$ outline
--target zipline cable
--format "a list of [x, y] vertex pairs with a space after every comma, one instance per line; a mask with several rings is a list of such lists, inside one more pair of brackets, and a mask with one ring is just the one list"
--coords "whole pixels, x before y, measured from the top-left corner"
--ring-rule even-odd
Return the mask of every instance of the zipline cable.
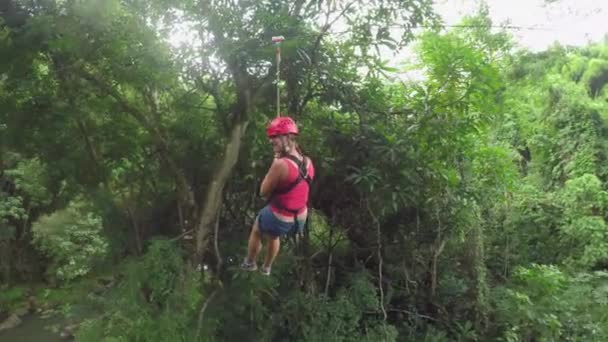
[[277, 117], [281, 116], [280, 115], [280, 72], [281, 52], [280, 43], [285, 40], [283, 36], [273, 36], [271, 41], [275, 44], [276, 48], [276, 84], [277, 88], [276, 103]]

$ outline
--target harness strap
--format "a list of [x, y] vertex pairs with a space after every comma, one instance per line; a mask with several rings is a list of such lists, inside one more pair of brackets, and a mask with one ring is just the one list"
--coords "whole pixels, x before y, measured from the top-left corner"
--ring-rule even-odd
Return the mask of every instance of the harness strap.
[[304, 179], [310, 187], [312, 180], [308, 174], [307, 165], [307, 160], [308, 158], [304, 156], [302, 161], [298, 160], [295, 156], [291, 155], [287, 155], [285, 158], [289, 159], [295, 163], [298, 167], [298, 177], [294, 181], [284, 188], [279, 190], [274, 191], [273, 195], [279, 195], [287, 193], [297, 186]]
[[[304, 208], [306, 208], [306, 206], [300, 208], [296, 210], [286, 208], [276, 201], [272, 201], [272, 204], [281, 210], [286, 211], [292, 214], [294, 220], [293, 225], [295, 229], [295, 232], [297, 235], [300, 231], [300, 225], [297, 217], [300, 210]], [[305, 223], [305, 227], [308, 222], [308, 214]]]
[[[275, 190], [271, 197], [269, 201], [273, 205], [279, 209], [291, 213], [293, 216], [295, 230], [297, 234], [299, 231], [299, 223], [297, 219], [297, 215], [299, 211], [307, 207], [307, 205], [303, 207], [295, 209], [287, 208], [285, 207], [276, 200], [276, 195], [280, 195], [285, 194], [289, 192], [297, 186], [303, 180], [307, 182], [310, 188], [312, 180], [308, 174], [307, 163], [307, 157], [303, 156], [302, 162], [293, 155], [288, 155], [283, 158], [291, 159], [298, 167], [298, 177], [294, 181], [284, 188], [280, 190]], [[308, 216], [306, 220], [308, 222]]]

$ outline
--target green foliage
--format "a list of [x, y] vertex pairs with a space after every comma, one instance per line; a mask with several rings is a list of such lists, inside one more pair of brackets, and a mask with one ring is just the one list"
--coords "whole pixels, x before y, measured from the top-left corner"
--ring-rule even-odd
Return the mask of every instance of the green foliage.
[[26, 160], [20, 160], [15, 168], [6, 171], [6, 175], [13, 180], [16, 188], [21, 193], [28, 199], [30, 207], [43, 207], [49, 204], [51, 199], [47, 186], [48, 182], [48, 172], [45, 165], [37, 158]]
[[597, 97], [601, 92], [605, 85], [608, 84], [608, 60], [604, 59], [598, 59], [594, 58], [594, 59], [589, 60], [588, 65], [585, 71], [581, 77], [581, 82], [585, 84], [588, 87], [590, 95], [593, 97]]
[[568, 74], [568, 75], [572, 81], [577, 82], [581, 81], [581, 78], [585, 72], [588, 62], [588, 58], [581, 56], [576, 55], [572, 57], [569, 63], [564, 66], [563, 71]]
[[44, 215], [33, 224], [32, 231], [34, 244], [53, 261], [47, 272], [52, 278], [64, 281], [68, 281], [85, 275], [90, 272], [95, 264], [103, 259], [107, 252], [108, 245], [104, 236], [101, 217], [82, 199], [78, 199], [71, 202], [66, 208], [49, 215]]
[[59, 314], [70, 320], [74, 319], [78, 319], [82, 316], [87, 317], [91, 312], [87, 311], [85, 305], [88, 299], [95, 295], [96, 292], [100, 292], [101, 282], [98, 274], [92, 273], [85, 277], [81, 277], [68, 282], [49, 287], [47, 283], [35, 284], [31, 289], [33, 300], [37, 308], [41, 308], [50, 311], [54, 314]]
[[26, 219], [27, 217], [26, 211], [23, 207], [23, 199], [19, 196], [3, 196], [0, 202], [0, 219], [2, 223], [7, 224], [9, 219], [17, 220], [18, 221]]
[[[36, 158], [26, 160], [15, 154], [8, 154], [7, 163], [16, 165], [4, 171], [5, 176], [14, 184], [15, 190], [13, 194], [4, 193], [0, 189], [0, 223], [7, 224], [10, 222], [15, 223], [22, 222], [28, 220], [31, 210], [43, 207], [50, 203], [50, 195], [47, 188], [48, 177], [45, 166]], [[4, 235], [4, 231], [0, 233], [0, 238]], [[14, 226], [10, 229], [14, 232]]]
[[604, 190], [601, 182], [595, 175], [587, 174], [567, 181], [558, 198], [564, 210], [563, 225], [561, 229], [567, 242], [570, 253], [569, 261], [574, 266], [582, 268], [590, 268], [602, 261], [606, 261], [608, 257], [608, 245], [606, 241], [608, 237], [608, 226], [604, 219], [608, 197], [608, 193]]
[[[31, 243], [48, 257], [31, 262], [30, 276], [45, 268], [51, 279], [65, 281], [62, 287], [38, 291], [37, 297], [77, 316], [77, 297], [96, 311], [78, 333], [79, 340], [139, 341], [246, 340], [367, 341], [418, 340], [606, 340], [605, 273], [589, 273], [607, 267], [608, 100], [606, 43], [577, 48], [556, 46], [541, 52], [515, 51], [509, 33], [495, 29], [486, 6], [454, 28], [426, 30], [415, 38], [411, 28], [435, 23], [431, 1], [195, 1], [43, 0], [34, 2], [18, 1], [0, 19], [0, 146], [3, 188], [0, 200], [0, 236], [3, 279], [32, 257]], [[311, 197], [310, 238], [304, 252], [285, 244], [269, 278], [233, 271], [241, 255], [246, 231], [258, 204], [254, 194], [272, 156], [263, 128], [276, 109], [274, 74], [279, 71], [282, 111], [295, 117], [302, 131], [297, 140], [318, 170]], [[204, 252], [205, 280], [183, 258], [196, 254], [189, 231], [196, 235], [207, 204], [218, 205], [218, 231], [205, 237], [218, 243]], [[382, 56], [380, 48], [394, 50], [413, 40], [418, 59], [404, 67], [425, 74], [419, 82], [393, 82], [400, 70]], [[91, 294], [86, 289], [96, 263], [103, 260], [115, 275], [116, 287]], [[283, 34], [281, 70], [276, 70], [272, 36]], [[193, 41], [174, 49], [167, 41], [177, 28]], [[243, 144], [234, 163], [223, 164], [224, 148]], [[224, 184], [215, 183], [218, 164], [232, 177]], [[233, 138], [228, 134], [237, 123], [248, 124], [248, 130]], [[216, 203], [205, 202], [213, 185], [220, 185]], [[19, 291], [8, 289], [5, 301], [15, 301]], [[198, 316], [204, 304], [206, 311], [199, 328]], [[216, 269], [216, 246], [223, 263]]]
[[148, 250], [141, 263], [132, 265], [133, 269], [129, 273], [148, 289], [147, 300], [152, 303], [156, 303], [160, 305], [166, 302], [168, 297], [176, 286], [183, 268], [183, 261], [178, 249], [168, 241], [159, 240], [151, 242]]
[[497, 290], [497, 308], [498, 322], [501, 328], [505, 340], [510, 341], [543, 340], [555, 340], [576, 341], [580, 340], [599, 341], [605, 339], [608, 333], [608, 322], [605, 313], [607, 303], [603, 297], [608, 289], [608, 278], [605, 272], [569, 274], [565, 273], [554, 266], [533, 265], [528, 268], [518, 268], [514, 274], [512, 283]]
[[484, 189], [483, 194], [489, 198], [494, 198], [504, 196], [507, 192], [511, 192], [515, 189], [518, 178], [517, 170], [513, 160], [515, 160], [512, 149], [506, 146], [480, 146], [476, 146], [473, 156], [472, 172], [476, 176], [477, 188]]
[[111, 341], [163, 341], [167, 340], [178, 341], [193, 341], [196, 333], [197, 314], [202, 298], [200, 292], [200, 274], [188, 269], [183, 262], [180, 250], [172, 242], [164, 240], [151, 241], [147, 253], [141, 257], [128, 260], [122, 265], [121, 272], [124, 277], [117, 286], [104, 298], [95, 299], [91, 305], [99, 312], [99, 316], [87, 320], [77, 334], [78, 341], [97, 341], [101, 339]]
[[5, 311], [9, 311], [16, 309], [20, 304], [21, 306], [26, 298], [27, 294], [27, 289], [23, 287], [16, 286], [9, 288], [1, 288], [0, 295], [0, 312]]
[[375, 288], [363, 272], [353, 275], [347, 286], [339, 290], [335, 297], [331, 299], [307, 295], [300, 292], [293, 293], [282, 307], [282, 315], [286, 318], [289, 328], [289, 336], [300, 336], [302, 341], [396, 341], [397, 333], [396, 328], [376, 318], [380, 315]]
[[311, 245], [316, 250], [330, 250], [340, 255], [344, 255], [348, 249], [348, 239], [343, 231], [335, 227], [330, 226], [330, 223], [327, 222], [327, 218], [321, 213], [316, 211], [311, 211], [309, 215], [309, 221], [308, 226]]

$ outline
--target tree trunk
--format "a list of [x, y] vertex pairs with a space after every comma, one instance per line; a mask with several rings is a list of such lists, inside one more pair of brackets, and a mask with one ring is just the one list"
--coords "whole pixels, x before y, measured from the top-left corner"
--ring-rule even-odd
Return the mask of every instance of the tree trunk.
[[248, 125], [248, 120], [244, 120], [236, 123], [232, 128], [229, 138], [224, 149], [223, 158], [210, 183], [206, 193], [204, 205], [201, 209], [197, 229], [197, 234], [196, 249], [198, 261], [201, 262], [208, 243], [208, 238], [213, 230], [214, 224], [217, 218], [217, 214], [221, 207], [222, 197], [224, 187], [238, 159], [241, 144]]
[[472, 283], [471, 296], [475, 303], [475, 330], [479, 332], [485, 331], [488, 326], [488, 319], [489, 305], [488, 301], [489, 291], [487, 281], [487, 277], [484, 247], [484, 237], [483, 228], [479, 225], [474, 225], [471, 232], [472, 236], [468, 240], [467, 252], [469, 260], [468, 265]]
[[[86, 124], [82, 118], [78, 117], [75, 120], [85, 142], [86, 148], [92, 163], [92, 171], [96, 181], [99, 182], [105, 182], [101, 175], [101, 164], [99, 160], [98, 154], [93, 144], [90, 136], [88, 132]], [[76, 105], [72, 95], [68, 95], [70, 105], [73, 109], [80, 108]]]
[[[225, 144], [222, 159], [217, 167], [207, 188], [204, 202], [197, 218], [196, 235], [196, 249], [197, 263], [201, 263], [208, 244], [208, 239], [213, 231], [222, 203], [224, 188], [238, 160], [242, 139], [245, 134], [249, 121], [250, 113], [252, 112], [250, 76], [247, 72], [247, 63], [240, 59], [238, 55], [232, 55], [225, 58], [233, 79], [236, 90], [236, 100], [231, 109], [231, 113], [227, 117], [226, 123], [230, 123], [228, 132], [228, 139]], [[218, 31], [214, 34], [216, 39], [223, 40], [222, 35]], [[223, 112], [219, 108], [218, 113]]]
[[[127, 212], [132, 225], [134, 237], [136, 251], [136, 255], [141, 255], [143, 249], [143, 245], [140, 227], [136, 214], [136, 210], [131, 204], [127, 202], [126, 207]], [[131, 202], [131, 199], [126, 200]]]
[[92, 178], [90, 180], [96, 184], [105, 182], [102, 176], [102, 172], [101, 168], [102, 162], [99, 158], [99, 154], [93, 143], [89, 133], [84, 119], [87, 115], [79, 110], [80, 107], [76, 100], [75, 88], [79, 85], [67, 71], [66, 73], [66, 66], [65, 59], [58, 55], [52, 53], [51, 58], [53, 62], [54, 68], [59, 80], [60, 89], [64, 93], [69, 105], [70, 110], [75, 111], [74, 120], [80, 132], [85, 144], [85, 149], [89, 156], [91, 164], [90, 165], [90, 170]]
[[[1, 262], [2, 270], [2, 278], [3, 282], [9, 286], [11, 285], [11, 266], [12, 262], [11, 259], [12, 247], [10, 242], [10, 238], [6, 238], [5, 240], [3, 239], [0, 240], [0, 254], [2, 257], [0, 258]], [[5, 229], [6, 227], [0, 224], [0, 228]]]

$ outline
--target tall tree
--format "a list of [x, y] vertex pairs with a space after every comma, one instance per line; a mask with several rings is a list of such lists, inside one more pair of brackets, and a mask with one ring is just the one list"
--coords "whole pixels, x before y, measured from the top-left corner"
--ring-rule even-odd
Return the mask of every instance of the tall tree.
[[[95, 143], [95, 136], [102, 125], [141, 139], [133, 148], [140, 146], [157, 160], [175, 183], [181, 224], [196, 231], [196, 251], [199, 258], [203, 256], [221, 205], [223, 190], [239, 157], [244, 135], [252, 119], [261, 122], [274, 110], [274, 49], [270, 37], [284, 35], [282, 73], [286, 84], [283, 92], [288, 114], [299, 117], [312, 99], [347, 104], [352, 94], [352, 81], [356, 80], [359, 65], [372, 71], [381, 65], [379, 55], [369, 47], [387, 45], [390, 49], [402, 46], [412, 38], [412, 28], [433, 19], [430, 0], [396, 1], [235, 1], [65, 1], [39, 0], [32, 2], [12, 1], [12, 8], [24, 8], [29, 26], [9, 31], [4, 51], [11, 50], [9, 67], [13, 92], [26, 85], [16, 82], [25, 69], [35, 82], [48, 82], [44, 111], [69, 111], [75, 130], [81, 138], [90, 184], [108, 183], [108, 167], [114, 162], [104, 157], [104, 149], [116, 147]], [[177, 122], [194, 116], [199, 124], [217, 126], [220, 153], [208, 163], [213, 169], [209, 178], [201, 182], [191, 159], [199, 156], [187, 156], [175, 143], [180, 139], [175, 130]], [[161, 39], [167, 27], [184, 27], [182, 34], [196, 33], [196, 41], [175, 55]], [[26, 106], [35, 106], [34, 94], [24, 95], [24, 101], [12, 102], [26, 112]], [[112, 123], [102, 120], [101, 115], [113, 119]], [[15, 50], [13, 43], [23, 47]], [[62, 121], [69, 116], [59, 115]], [[183, 103], [197, 104], [189, 107]]]

